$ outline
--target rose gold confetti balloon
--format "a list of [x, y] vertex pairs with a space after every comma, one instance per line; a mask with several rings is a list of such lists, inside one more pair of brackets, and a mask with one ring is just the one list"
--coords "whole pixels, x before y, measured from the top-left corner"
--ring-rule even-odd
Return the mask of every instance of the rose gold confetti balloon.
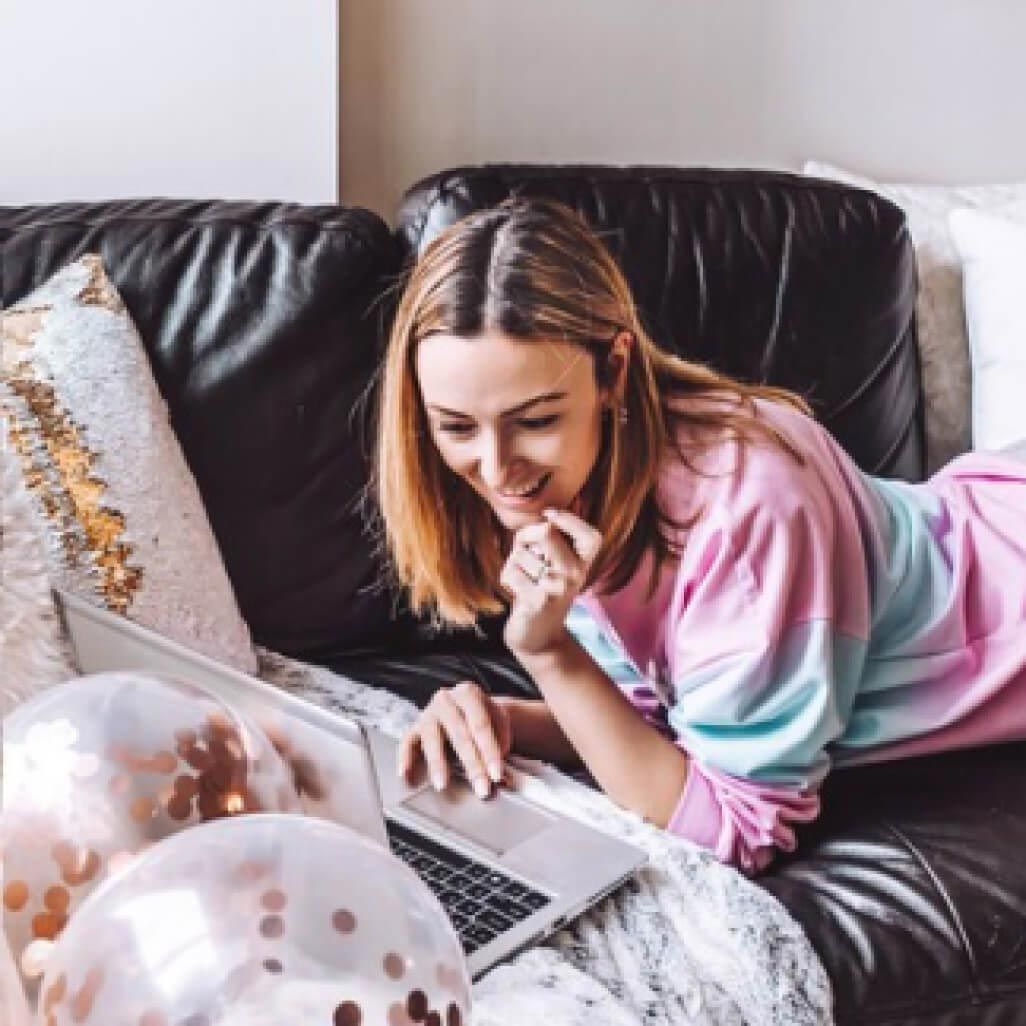
[[[144, 673], [109, 673], [83, 677], [46, 691], [20, 706], [3, 721], [3, 787], [0, 814], [0, 852], [4, 869], [0, 906], [6, 938], [31, 1000], [46, 961], [38, 956], [48, 942], [56, 941], [88, 893], [108, 877], [124, 869], [148, 847], [188, 826], [241, 813], [296, 810], [300, 806], [291, 770], [261, 730], [204, 689], [179, 680]], [[79, 996], [80, 1010], [89, 1003], [89, 991]], [[32, 945], [32, 957], [22, 957]]]
[[30, 1026], [29, 1009], [22, 984], [4, 934], [0, 934], [0, 1022], [7, 1026]]
[[295, 815], [261, 814], [203, 824], [160, 842], [88, 897], [53, 949], [40, 994], [40, 1012], [48, 1026], [105, 1026], [123, 1022], [148, 1026], [357, 1026], [429, 1024], [469, 1025], [469, 980], [461, 947], [440, 905], [418, 877], [390, 853], [347, 828], [323, 820]]

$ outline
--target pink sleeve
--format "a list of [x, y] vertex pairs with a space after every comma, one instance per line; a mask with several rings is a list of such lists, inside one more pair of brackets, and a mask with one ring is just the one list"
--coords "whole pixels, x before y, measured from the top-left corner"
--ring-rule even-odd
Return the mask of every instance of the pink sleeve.
[[687, 777], [683, 794], [667, 826], [668, 830], [711, 850], [719, 860], [729, 863], [750, 874], [763, 870], [772, 859], [775, 849], [791, 851], [797, 846], [792, 823], [809, 823], [818, 816], [820, 805], [817, 791], [799, 792], [788, 788], [757, 783], [732, 776], [689, 760]]
[[766, 867], [776, 847], [789, 852], [796, 846], [795, 826], [815, 820], [821, 804], [817, 792], [831, 765], [830, 744], [844, 732], [866, 658], [870, 602], [865, 558], [858, 521], [843, 495], [836, 496], [827, 485], [828, 475], [810, 444], [804, 465], [765, 446], [751, 448], [739, 473], [700, 482], [707, 513], [691, 535], [679, 568], [667, 626], [667, 649], [672, 697], [667, 714], [676, 742], [688, 756], [688, 777], [667, 829], [712, 850], [718, 858], [750, 873]]

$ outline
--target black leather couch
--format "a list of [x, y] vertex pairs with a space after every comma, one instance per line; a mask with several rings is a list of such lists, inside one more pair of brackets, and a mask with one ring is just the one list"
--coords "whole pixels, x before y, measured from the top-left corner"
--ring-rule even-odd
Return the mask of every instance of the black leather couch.
[[[373, 377], [405, 263], [444, 223], [516, 191], [559, 197], [579, 209], [602, 234], [625, 268], [656, 342], [744, 377], [798, 388], [863, 469], [915, 481], [924, 473], [923, 402], [914, 325], [915, 261], [901, 212], [873, 194], [831, 183], [750, 170], [503, 166], [449, 170], [411, 188], [394, 232], [372, 212], [336, 207], [153, 200], [0, 209], [3, 303], [16, 301], [75, 255], [98, 250], [137, 323], [256, 640], [424, 701], [437, 686], [470, 676], [506, 693], [531, 692], [531, 683], [500, 645], [501, 621], [485, 621], [483, 639], [464, 632], [437, 636], [410, 616], [400, 598], [374, 586], [379, 568], [365, 534], [359, 500], [368, 465]], [[837, 1026], [1011, 1026], [1026, 1021], [1026, 744], [1005, 746], [836, 773], [828, 780], [822, 818], [803, 833], [799, 854], [779, 859], [761, 879], [806, 929], [834, 984]]]

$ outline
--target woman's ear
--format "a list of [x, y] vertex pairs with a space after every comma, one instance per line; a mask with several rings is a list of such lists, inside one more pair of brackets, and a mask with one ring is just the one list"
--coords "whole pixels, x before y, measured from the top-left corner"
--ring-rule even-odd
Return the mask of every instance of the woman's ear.
[[610, 344], [610, 351], [608, 356], [610, 393], [618, 402], [623, 395], [626, 384], [626, 377], [633, 347], [635, 340], [634, 336], [630, 331], [623, 329], [617, 333]]

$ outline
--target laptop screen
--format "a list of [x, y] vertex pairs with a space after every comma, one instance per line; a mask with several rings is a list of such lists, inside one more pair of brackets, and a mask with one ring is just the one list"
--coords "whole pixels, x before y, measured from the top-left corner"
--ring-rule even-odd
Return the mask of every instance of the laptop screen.
[[279, 743], [285, 742], [294, 765], [300, 758], [317, 776], [316, 794], [303, 794], [303, 810], [349, 827], [387, 847], [387, 842], [377, 781], [363, 731], [357, 723], [194, 652], [135, 623], [71, 595], [58, 592], [55, 597], [70, 638], [79, 671], [84, 674], [136, 670], [172, 676], [193, 683], [232, 705]]

